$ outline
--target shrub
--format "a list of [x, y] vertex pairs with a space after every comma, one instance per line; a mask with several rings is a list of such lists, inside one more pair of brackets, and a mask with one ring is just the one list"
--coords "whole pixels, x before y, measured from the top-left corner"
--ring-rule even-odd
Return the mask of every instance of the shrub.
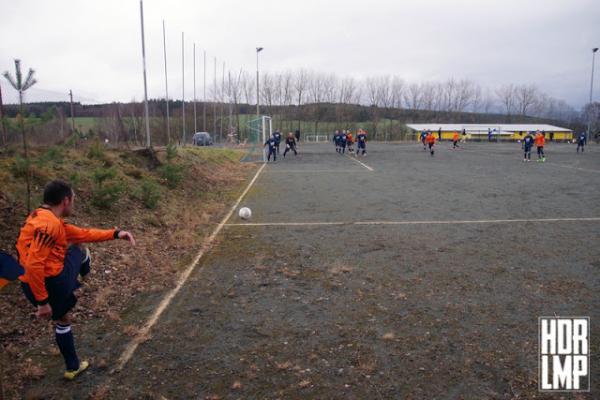
[[104, 182], [110, 179], [114, 179], [116, 177], [117, 173], [116, 169], [113, 167], [109, 168], [97, 168], [93, 173], [93, 179], [96, 184], [100, 187], [104, 184]]
[[178, 153], [177, 148], [174, 144], [170, 143], [169, 143], [166, 148], [166, 157], [169, 162], [175, 159]]
[[160, 166], [159, 171], [160, 176], [166, 181], [167, 187], [171, 189], [175, 189], [183, 179], [183, 166], [171, 164]]
[[40, 157], [38, 158], [37, 163], [41, 168], [49, 163], [62, 164], [64, 160], [64, 149], [59, 146], [52, 146]]
[[30, 169], [30, 161], [18, 155], [17, 155], [13, 164], [11, 164], [10, 168], [12, 175], [16, 178], [22, 178], [26, 177], [28, 172]]
[[79, 172], [76, 171], [72, 173], [71, 173], [69, 177], [69, 182], [72, 186], [75, 189], [79, 187], [81, 182], [81, 174], [80, 176]]
[[90, 147], [87, 154], [88, 158], [103, 159], [104, 159], [104, 149], [102, 145], [99, 140], [95, 140], [90, 146]]
[[160, 186], [155, 182], [149, 179], [144, 179], [140, 186], [138, 196], [146, 208], [152, 209], [156, 208], [161, 195], [160, 190]]
[[115, 182], [95, 187], [92, 192], [91, 201], [94, 206], [98, 208], [104, 209], [108, 209], [117, 201], [118, 201], [124, 189], [123, 185], [119, 182]]

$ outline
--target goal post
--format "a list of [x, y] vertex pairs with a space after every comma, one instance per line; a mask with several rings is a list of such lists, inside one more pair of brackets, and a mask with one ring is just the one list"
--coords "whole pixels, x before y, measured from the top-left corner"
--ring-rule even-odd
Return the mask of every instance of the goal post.
[[325, 134], [316, 134], [308, 133], [310, 134], [305, 134], [304, 138], [306, 143], [322, 143], [329, 142], [329, 135]]
[[266, 154], [264, 148], [264, 144], [269, 136], [270, 137], [272, 133], [272, 118], [269, 116], [261, 116], [247, 122], [248, 128], [248, 136], [243, 146], [245, 149], [245, 154], [241, 161], [245, 162], [266, 162]]

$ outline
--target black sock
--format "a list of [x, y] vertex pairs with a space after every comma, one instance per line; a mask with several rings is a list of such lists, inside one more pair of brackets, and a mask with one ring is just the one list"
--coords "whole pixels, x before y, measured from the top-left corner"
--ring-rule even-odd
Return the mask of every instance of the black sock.
[[57, 323], [55, 330], [55, 336], [56, 342], [63, 357], [66, 365], [66, 369], [70, 371], [74, 371], [79, 369], [79, 360], [76, 353], [75, 347], [74, 340], [70, 324], [65, 325]]

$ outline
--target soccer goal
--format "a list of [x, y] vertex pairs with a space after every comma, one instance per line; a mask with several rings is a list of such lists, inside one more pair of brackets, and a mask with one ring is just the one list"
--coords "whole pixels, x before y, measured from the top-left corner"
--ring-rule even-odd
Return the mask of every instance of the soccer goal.
[[248, 122], [249, 133], [244, 146], [246, 150], [246, 154], [242, 159], [243, 162], [266, 162], [266, 154], [264, 148], [264, 144], [271, 135], [272, 133], [272, 120], [270, 116], [262, 116]]
[[328, 142], [329, 140], [329, 136], [325, 134], [306, 134], [305, 137], [305, 141], [308, 143], [319, 143]]

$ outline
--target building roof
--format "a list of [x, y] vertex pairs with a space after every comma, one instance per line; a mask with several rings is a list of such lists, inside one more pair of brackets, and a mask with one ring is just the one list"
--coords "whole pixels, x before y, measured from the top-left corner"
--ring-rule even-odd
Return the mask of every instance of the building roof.
[[496, 130], [496, 133], [511, 132], [518, 132], [537, 131], [537, 130], [549, 132], [572, 132], [572, 130], [566, 128], [545, 124], [473, 124], [457, 124], [435, 123], [426, 123], [424, 124], [407, 124], [408, 127], [418, 131], [427, 130], [436, 131], [441, 128], [444, 131], [461, 131], [464, 129], [469, 133], [474, 133], [483, 132], [487, 133], [488, 129]]

